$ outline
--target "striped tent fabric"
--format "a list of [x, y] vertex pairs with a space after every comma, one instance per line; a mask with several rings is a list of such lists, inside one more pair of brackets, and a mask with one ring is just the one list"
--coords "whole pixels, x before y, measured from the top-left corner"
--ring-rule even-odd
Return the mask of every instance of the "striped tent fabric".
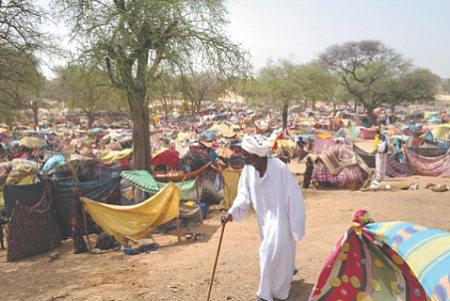
[[370, 300], [375, 301], [424, 300], [446, 301], [450, 299], [450, 233], [411, 223], [399, 222], [374, 223], [373, 219], [367, 211], [361, 210], [355, 214], [352, 226], [339, 241], [331, 253], [309, 297], [309, 301], [318, 300], [366, 301]]
[[[133, 185], [144, 191], [148, 193], [150, 197], [156, 194], [164, 188], [168, 183], [157, 182], [148, 171], [144, 170], [135, 170], [133, 171], [124, 171], [120, 173], [121, 177], [125, 179]], [[174, 184], [182, 189], [181, 194], [181, 199], [186, 195], [188, 191], [195, 187], [196, 180], [189, 180], [191, 181], [178, 182]]]
[[413, 152], [407, 148], [404, 148], [405, 155], [409, 168], [413, 174], [420, 175], [439, 177], [450, 177], [450, 152], [443, 155], [434, 157], [428, 157], [422, 156]]

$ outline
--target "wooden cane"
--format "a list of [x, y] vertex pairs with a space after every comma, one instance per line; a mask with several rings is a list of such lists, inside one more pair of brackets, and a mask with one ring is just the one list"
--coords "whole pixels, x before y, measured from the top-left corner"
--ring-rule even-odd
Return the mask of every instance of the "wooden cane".
[[225, 227], [223, 224], [220, 237], [215, 261], [212, 274], [211, 280], [210, 282], [208, 296], [207, 301], [211, 300], [210, 299], [211, 292], [214, 279], [215, 272], [218, 260], [220, 249], [222, 241], [224, 231]]

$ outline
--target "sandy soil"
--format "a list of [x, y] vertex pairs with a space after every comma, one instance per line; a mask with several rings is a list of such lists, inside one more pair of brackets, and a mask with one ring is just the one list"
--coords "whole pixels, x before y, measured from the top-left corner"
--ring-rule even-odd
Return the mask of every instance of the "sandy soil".
[[[205, 234], [210, 237], [195, 241], [185, 241], [186, 228], [182, 229], [182, 241], [178, 242], [176, 230], [165, 235], [159, 234], [154, 236], [161, 249], [155, 252], [131, 256], [120, 251], [102, 254], [72, 254], [72, 241], [64, 241], [62, 247], [38, 256], [11, 263], [6, 262], [6, 250], [0, 250], [0, 291], [4, 300], [206, 300], [221, 230], [219, 219], [221, 212], [210, 212], [204, 224], [190, 228], [190, 232]], [[376, 222], [403, 221], [415, 223], [443, 230], [450, 231], [450, 192], [433, 192], [423, 188], [429, 183], [450, 185], [450, 179], [419, 176], [388, 179], [383, 183], [401, 184], [419, 183], [419, 190], [369, 191], [352, 191], [348, 189], [334, 189], [320, 190], [313, 188], [303, 190], [307, 213], [307, 235], [298, 245], [296, 262], [301, 271], [294, 277], [289, 300], [307, 300], [321, 270], [332, 249], [342, 235], [350, 227], [353, 216], [358, 209], [368, 209]], [[259, 271], [258, 250], [260, 241], [254, 212], [250, 212], [242, 223], [232, 222], [226, 226], [210, 300], [254, 300], [259, 281]], [[304, 163], [291, 162], [290, 167], [300, 182], [305, 168]], [[372, 148], [373, 141], [360, 141], [356, 143], [366, 149]], [[49, 255], [57, 251], [57, 258], [52, 260]], [[95, 237], [91, 236], [91, 241], [95, 243]]]

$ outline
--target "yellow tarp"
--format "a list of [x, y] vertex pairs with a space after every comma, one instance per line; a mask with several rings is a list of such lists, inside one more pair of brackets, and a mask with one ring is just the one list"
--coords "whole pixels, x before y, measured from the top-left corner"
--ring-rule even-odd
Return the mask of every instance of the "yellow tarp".
[[19, 141], [19, 145], [23, 145], [31, 149], [36, 148], [34, 147], [39, 147], [43, 145], [43, 143], [42, 139], [34, 137], [24, 137]]
[[230, 171], [226, 170], [222, 170], [225, 184], [223, 189], [223, 193], [224, 197], [223, 202], [225, 209], [230, 209], [233, 203], [233, 202], [237, 195], [237, 190], [240, 177], [240, 172]]
[[432, 133], [434, 138], [446, 140], [446, 139], [450, 139], [450, 124], [440, 124], [442, 125], [438, 125], [430, 132]]
[[216, 123], [206, 131], [216, 131], [216, 135], [218, 136], [231, 137], [235, 135], [235, 132], [232, 130], [236, 127], [228, 127], [226, 124], [222, 123], [220, 125]]
[[316, 134], [319, 138], [325, 139], [329, 139], [327, 138], [331, 137], [331, 133], [320, 133]]
[[106, 150], [101, 152], [100, 156], [100, 160], [105, 163], [112, 163], [116, 161], [127, 160], [131, 157], [132, 151], [131, 147], [127, 149], [124, 149], [120, 151], [110, 150]]
[[128, 236], [137, 240], [150, 233], [159, 225], [169, 221], [178, 216], [179, 212], [179, 205], [181, 189], [170, 181], [160, 192], [143, 202], [138, 204], [126, 206], [113, 205], [96, 202], [83, 197], [79, 198], [84, 202], [85, 209], [92, 217], [95, 222], [108, 234], [113, 236], [120, 244], [125, 245], [124, 236]]
[[178, 134], [175, 140], [174, 141], [175, 143], [179, 143], [184, 142], [184, 141], [192, 138], [192, 135], [189, 133], [178, 133]]

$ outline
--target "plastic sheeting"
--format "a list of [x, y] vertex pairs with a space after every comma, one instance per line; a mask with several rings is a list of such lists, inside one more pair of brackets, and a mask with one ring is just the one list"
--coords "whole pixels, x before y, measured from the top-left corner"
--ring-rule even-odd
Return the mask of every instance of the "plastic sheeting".
[[115, 238], [122, 245], [126, 244], [123, 236], [128, 236], [137, 240], [150, 233], [159, 225], [169, 221], [178, 216], [179, 212], [179, 202], [181, 193], [181, 189], [171, 182], [164, 187], [165, 188], [151, 198], [141, 203], [128, 206], [121, 206], [98, 203], [87, 198], [81, 197], [85, 205], [85, 209], [99, 226], [107, 233]]

